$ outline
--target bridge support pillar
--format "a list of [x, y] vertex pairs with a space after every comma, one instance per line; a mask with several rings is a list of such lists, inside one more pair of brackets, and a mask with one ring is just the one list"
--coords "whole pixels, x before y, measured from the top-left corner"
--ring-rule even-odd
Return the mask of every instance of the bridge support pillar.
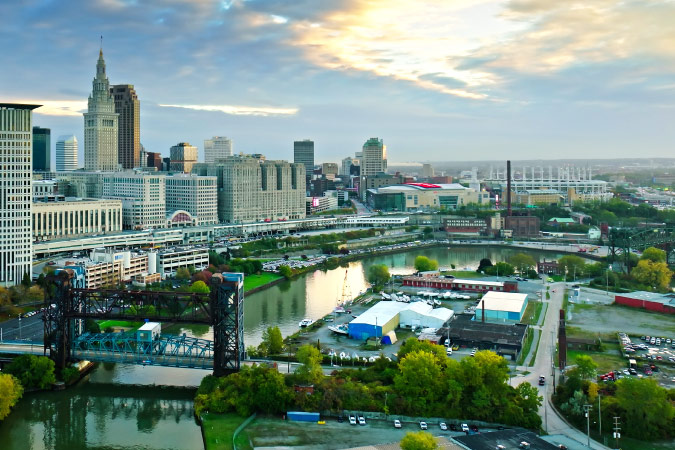
[[240, 273], [227, 273], [223, 274], [215, 274], [211, 279], [210, 308], [214, 331], [214, 376], [222, 376], [239, 371], [241, 362], [244, 357], [243, 318], [244, 306], [244, 294], [243, 285], [244, 275]]
[[44, 350], [49, 349], [50, 357], [55, 363], [56, 369], [60, 371], [65, 368], [71, 357], [72, 323], [69, 317], [73, 304], [72, 299], [71, 285], [74, 274], [71, 269], [61, 270], [58, 274], [49, 276], [45, 296], [45, 311], [43, 315], [44, 327]]

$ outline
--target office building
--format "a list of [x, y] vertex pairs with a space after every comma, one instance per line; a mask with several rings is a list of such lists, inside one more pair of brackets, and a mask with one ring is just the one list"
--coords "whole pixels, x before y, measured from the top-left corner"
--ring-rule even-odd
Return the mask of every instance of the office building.
[[489, 203], [489, 195], [486, 191], [477, 192], [460, 184], [436, 185], [424, 183], [409, 183], [398, 185], [394, 185], [373, 189], [367, 189], [367, 195], [368, 203], [372, 208], [385, 211], [411, 211], [434, 210], [453, 210], [472, 203], [476, 204]]
[[314, 165], [314, 141], [306, 139], [301, 141], [294, 141], [294, 164], [304, 164], [306, 175], [307, 178], [311, 178], [313, 173]]
[[204, 141], [204, 151], [205, 157], [204, 161], [207, 163], [213, 163], [220, 159], [222, 159], [233, 155], [233, 151], [232, 142], [230, 138], [219, 136], [215, 136], [210, 139]]
[[93, 88], [88, 100], [88, 111], [84, 115], [84, 132], [85, 150], [84, 155], [85, 169], [89, 171], [117, 171], [119, 167], [118, 156], [118, 115], [115, 111], [115, 103], [110, 93], [109, 82], [105, 70], [105, 63], [101, 49], [96, 68], [96, 76], [93, 81]]
[[61, 172], [57, 174], [57, 181], [59, 194], [69, 197], [88, 198], [103, 198], [103, 172], [97, 172], [71, 171], [71, 172]]
[[140, 148], [140, 162], [139, 167], [142, 168], [147, 168], [147, 159], [148, 153], [144, 146], [141, 143]]
[[422, 167], [422, 176], [425, 178], [430, 178], [434, 176], [434, 170], [432, 165], [430, 164], [425, 163]]
[[196, 225], [204, 225], [213, 224], [218, 222], [217, 206], [217, 178], [214, 176], [202, 176], [187, 174], [177, 174], [166, 177], [166, 209], [167, 213], [178, 211], [187, 211], [196, 221]]
[[143, 252], [121, 251], [115, 252], [104, 249], [94, 249], [89, 257], [85, 256], [68, 257], [57, 261], [55, 268], [71, 269], [77, 274], [83, 274], [85, 288], [94, 289], [105, 287], [117, 287], [118, 283], [129, 281], [136, 277], [148, 273], [148, 254]]
[[56, 143], [56, 171], [60, 172], [77, 170], [78, 166], [78, 142], [76, 136], [72, 135], [64, 135], [59, 137]]
[[175, 247], [173, 248], [167, 248], [163, 249], [158, 252], [150, 252], [148, 255], [150, 268], [153, 273], [155, 271], [161, 274], [162, 278], [175, 275], [179, 267], [194, 267], [197, 272], [208, 268], [209, 262], [208, 247]]
[[163, 171], [163, 160], [161, 154], [156, 152], [147, 152], [147, 157], [146, 168], [154, 168], [158, 171]]
[[387, 166], [387, 160], [386, 147], [383, 143], [383, 139], [371, 138], [364, 143], [362, 150], [360, 159], [361, 177], [374, 175], [380, 172], [386, 172]]
[[40, 106], [35, 105], [0, 103], [0, 164], [0, 199], [0, 285], [9, 286], [20, 284], [25, 273], [30, 276], [32, 268], [32, 246], [31, 225], [32, 193], [31, 189], [32, 171], [32, 110]]
[[351, 170], [352, 166], [357, 165], [357, 167], [359, 163], [359, 159], [350, 157], [348, 157], [343, 159], [341, 165], [339, 173], [339, 175], [344, 175], [348, 176], [353, 174]]
[[32, 131], [33, 137], [32, 171], [40, 171], [47, 172], [51, 171], [51, 129], [34, 126]]
[[182, 142], [170, 148], [170, 164], [169, 171], [191, 173], [193, 165], [197, 163], [198, 149], [186, 142]]
[[166, 216], [165, 175], [128, 172], [108, 173], [102, 174], [102, 198], [111, 199], [118, 199], [122, 201], [123, 221], [123, 228], [135, 230], [150, 228], [162, 228], [166, 226]]
[[77, 237], [105, 233], [122, 232], [122, 202], [118, 200], [108, 200], [73, 198], [56, 198], [42, 197], [35, 200], [32, 209], [32, 232], [34, 241], [41, 241]]
[[324, 196], [320, 197], [306, 197], [306, 213], [307, 215], [320, 213], [326, 211], [334, 210], [338, 208], [338, 198], [331, 196]]
[[297, 219], [305, 217], [305, 175], [304, 166], [283, 161], [266, 161], [262, 158], [242, 155], [229, 157], [214, 164], [197, 164], [192, 172], [201, 175], [216, 176], [218, 181], [218, 218], [220, 222], [233, 223]]
[[337, 163], [323, 163], [321, 167], [322, 171], [322, 174], [327, 177], [331, 177], [334, 178], [337, 174], [338, 176], [338, 167]]
[[113, 85], [110, 90], [115, 106], [115, 112], [119, 115], [118, 120], [118, 161], [123, 169], [133, 169], [141, 166], [140, 119], [140, 103], [133, 85], [124, 84], [120, 85]]

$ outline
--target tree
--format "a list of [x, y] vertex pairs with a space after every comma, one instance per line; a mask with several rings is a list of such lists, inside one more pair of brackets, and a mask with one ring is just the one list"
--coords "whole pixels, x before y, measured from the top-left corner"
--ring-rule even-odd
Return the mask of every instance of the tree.
[[30, 287], [31, 285], [31, 277], [29, 273], [27, 272], [25, 272], [22, 279], [21, 283], [26, 289]]
[[645, 249], [641, 256], [640, 255], [640, 260], [649, 260], [655, 263], [666, 262], [666, 251], [653, 247], [648, 247], [650, 248]]
[[372, 266], [368, 270], [368, 281], [375, 286], [379, 287], [385, 285], [389, 281], [390, 277], [389, 271], [387, 266], [383, 264], [377, 264]]
[[637, 266], [632, 269], [631, 276], [638, 282], [649, 286], [660, 291], [667, 291], [673, 274], [665, 262], [653, 262], [649, 259], [643, 259], [638, 262]]
[[44, 293], [43, 289], [39, 286], [35, 285], [28, 288], [25, 293], [25, 297], [27, 302], [42, 302], [44, 299]]
[[193, 283], [190, 287], [190, 292], [195, 293], [205, 294], [209, 294], [210, 292], [210, 288], [204, 283], [205, 282], [200, 280]]
[[487, 267], [491, 267], [493, 264], [489, 258], [484, 258], [480, 260], [477, 270], [479, 273], [485, 270]]
[[433, 234], [433, 229], [431, 226], [427, 226], [423, 228], [423, 234], [425, 238], [431, 238]]
[[515, 270], [512, 265], [505, 262], [499, 262], [492, 266], [485, 268], [485, 274], [493, 276], [509, 276], [514, 274]]
[[616, 382], [616, 391], [615, 395], [618, 405], [624, 412], [623, 416], [624, 422], [631, 425], [629, 434], [639, 439], [653, 439], [671, 436], [675, 429], [675, 409], [673, 405], [668, 399], [666, 390], [657, 384], [656, 380], [648, 378], [639, 379], [631, 378], [624, 378]]
[[422, 272], [430, 271], [434, 271], [438, 269], [438, 260], [432, 260], [425, 256], [420, 255], [415, 258], [414, 262], [414, 266], [417, 271]]
[[8, 306], [12, 304], [11, 297], [9, 290], [3, 287], [0, 287], [0, 307], [3, 306]]
[[523, 253], [517, 253], [509, 258], [508, 262], [516, 268], [520, 274], [525, 275], [530, 268], [536, 267], [536, 262], [533, 257], [527, 254]]
[[280, 265], [278, 269], [279, 273], [287, 279], [291, 278], [293, 274], [293, 272], [290, 266], [286, 265]]
[[597, 365], [592, 358], [588, 355], [580, 355], [575, 358], [575, 362], [576, 366], [569, 375], [570, 376], [576, 375], [583, 380], [591, 380], [595, 378], [597, 370]]
[[323, 372], [321, 366], [322, 356], [317, 348], [309, 345], [304, 345], [298, 349], [296, 355], [298, 360], [302, 365], [297, 369], [296, 373], [300, 381], [307, 384], [318, 384], [323, 378]]
[[179, 267], [176, 272], [175, 278], [179, 280], [189, 280], [191, 275], [190, 272], [187, 268], [183, 267]]
[[14, 375], [0, 373], [0, 422], [9, 414], [10, 410], [17, 402], [21, 397], [23, 393], [23, 388], [18, 379], [13, 376]]
[[5, 372], [15, 376], [25, 388], [34, 388], [45, 389], [49, 387], [56, 381], [54, 372], [55, 366], [54, 362], [50, 359], [44, 356], [39, 356], [24, 354], [14, 359], [7, 367]]
[[576, 274], [576, 277], [582, 276], [584, 274], [585, 264], [585, 260], [577, 255], [565, 255], [558, 260], [560, 271], [562, 273], [566, 273], [567, 277], [572, 277]]
[[425, 351], [415, 351], [406, 355], [399, 364], [399, 374], [395, 376], [394, 383], [397, 393], [407, 404], [407, 411], [414, 415], [424, 414], [430, 411], [431, 407], [444, 396], [442, 386], [441, 367], [433, 353]]
[[400, 446], [402, 450], [433, 450], [439, 448], [432, 434], [422, 431], [417, 432], [408, 432], [400, 442]]
[[261, 346], [267, 355], [272, 355], [281, 353], [283, 346], [283, 338], [280, 330], [278, 326], [273, 327], [269, 327], [263, 331], [262, 337], [262, 341]]

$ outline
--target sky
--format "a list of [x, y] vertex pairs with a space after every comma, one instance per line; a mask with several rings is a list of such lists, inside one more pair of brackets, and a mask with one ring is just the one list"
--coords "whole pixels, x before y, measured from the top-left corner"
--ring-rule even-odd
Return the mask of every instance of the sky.
[[34, 124], [52, 129], [52, 147], [60, 134], [75, 134], [83, 147], [83, 114], [91, 90], [101, 35], [110, 84], [133, 84], [141, 101], [141, 141], [147, 150], [168, 155], [170, 146], [187, 141], [198, 147], [203, 156], [203, 140], [215, 135], [231, 137], [235, 152], [261, 153], [272, 159], [293, 159], [293, 140], [314, 139], [316, 162], [336, 162], [357, 152], [370, 136], [384, 139], [390, 162], [578, 158], [675, 157], [675, 0], [665, 0], [205, 0], [0, 0], [0, 102], [34, 102], [45, 106], [35, 111]]

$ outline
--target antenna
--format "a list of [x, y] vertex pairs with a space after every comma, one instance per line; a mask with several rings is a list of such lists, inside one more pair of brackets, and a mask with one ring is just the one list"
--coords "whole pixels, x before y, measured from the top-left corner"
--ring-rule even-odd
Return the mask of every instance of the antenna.
[[102, 50], [103, 37], [101, 34], [100, 39], [100, 49]]

